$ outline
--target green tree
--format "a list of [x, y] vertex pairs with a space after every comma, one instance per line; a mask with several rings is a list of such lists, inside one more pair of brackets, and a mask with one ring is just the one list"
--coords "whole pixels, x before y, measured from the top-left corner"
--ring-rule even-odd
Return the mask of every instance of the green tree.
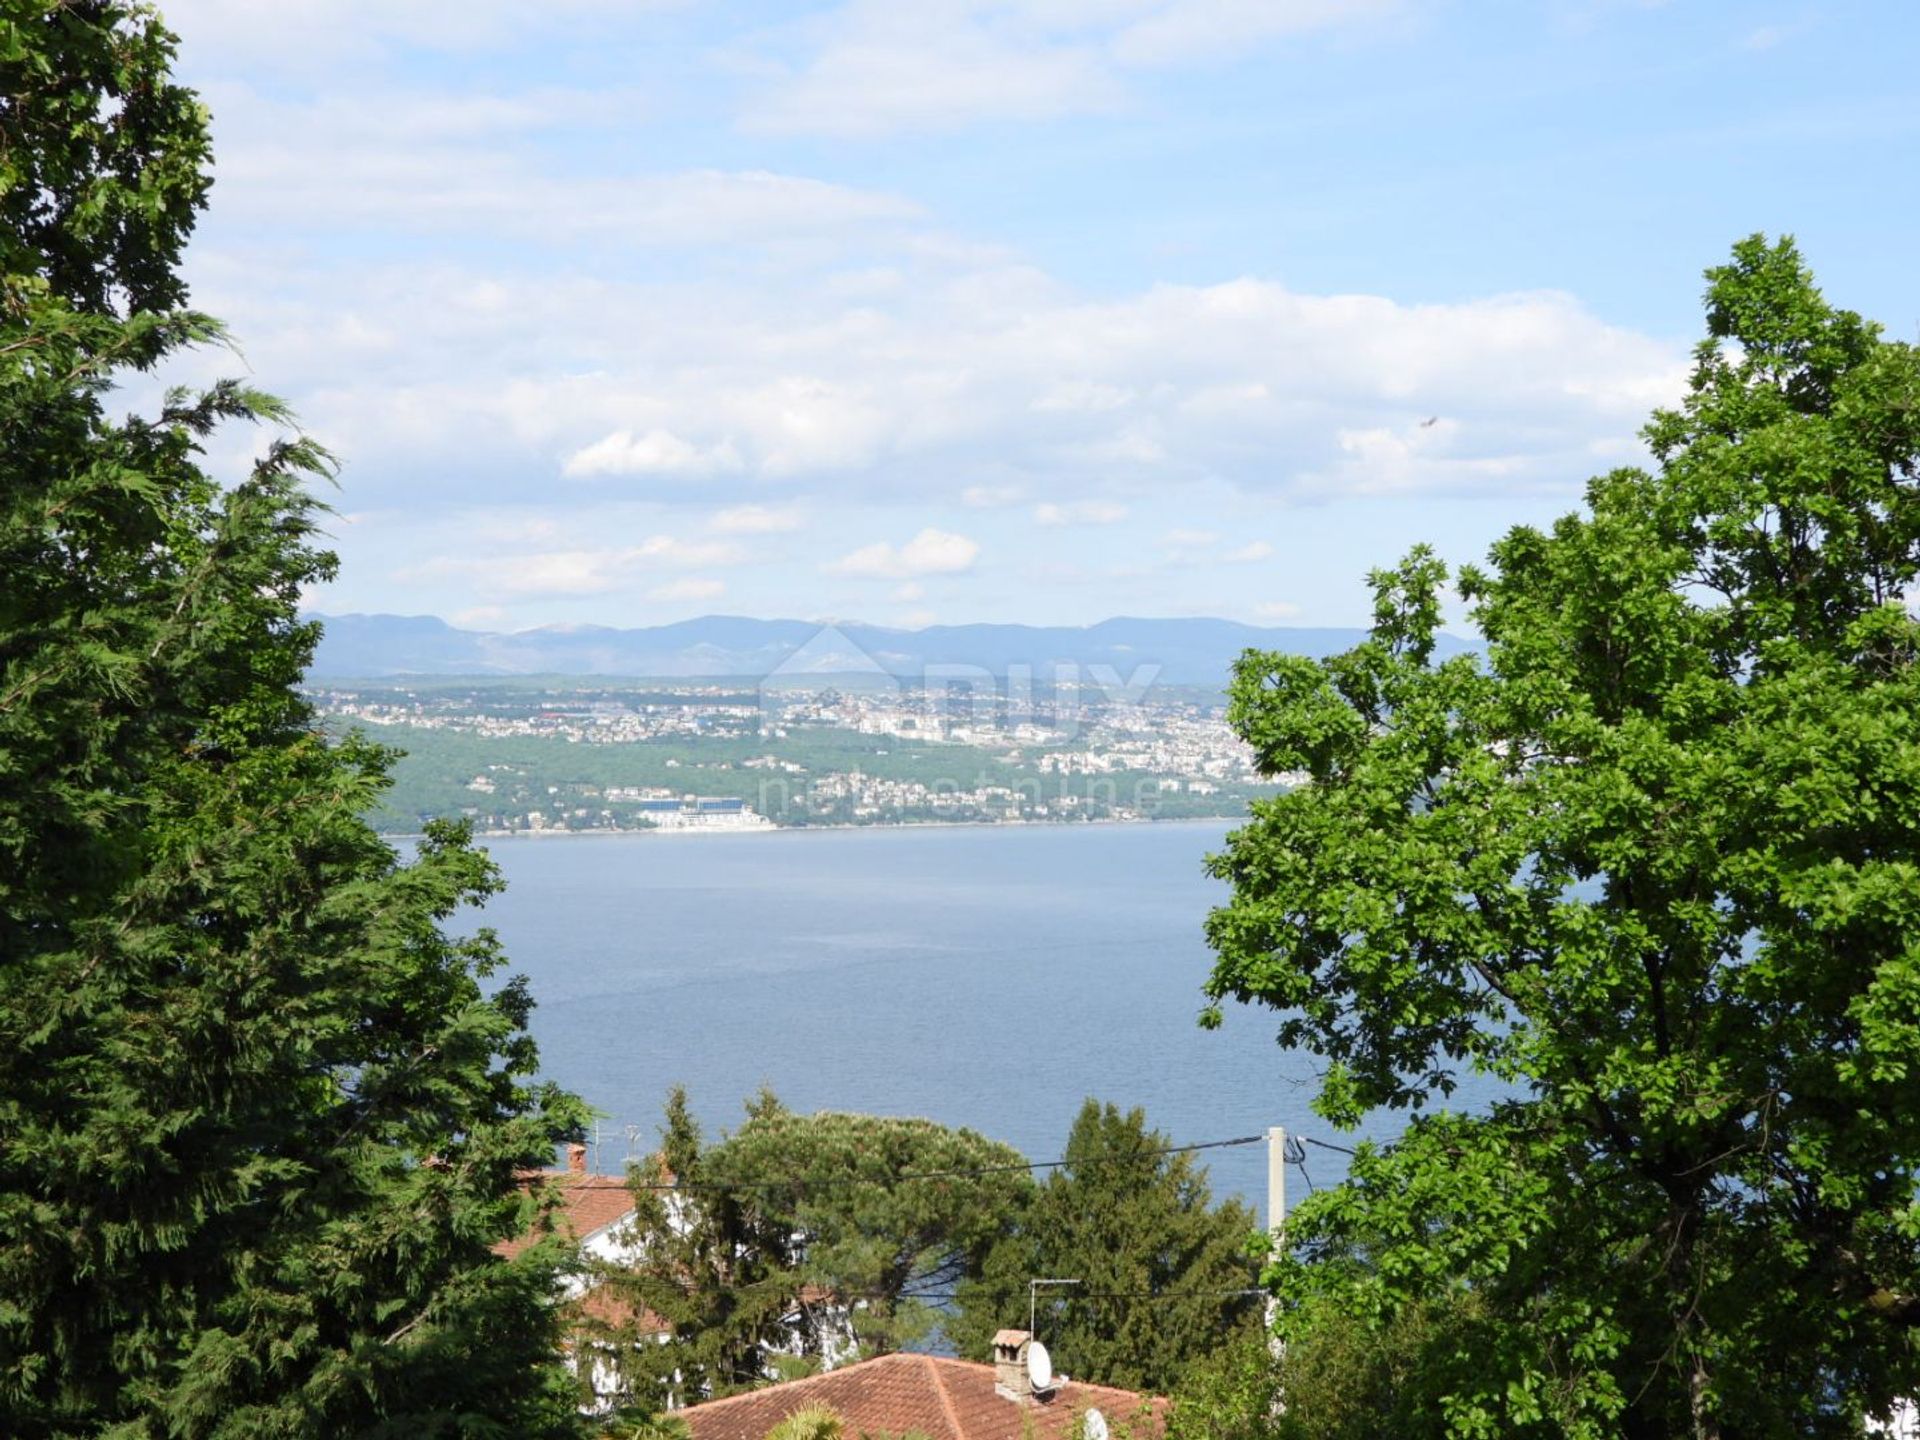
[[674, 1415], [653, 1411], [638, 1416], [628, 1413], [620, 1413], [603, 1420], [599, 1433], [601, 1440], [692, 1440], [692, 1433], [684, 1420]]
[[[798, 1338], [805, 1364], [817, 1365], [834, 1345], [851, 1342], [866, 1357], [927, 1340], [943, 1320], [942, 1296], [980, 1272], [995, 1242], [1017, 1214], [1031, 1183], [1024, 1159], [1009, 1146], [922, 1119], [829, 1112], [796, 1115], [766, 1091], [749, 1104], [746, 1123], [718, 1144], [704, 1149], [681, 1089], [669, 1096], [659, 1168], [636, 1173], [641, 1260], [633, 1267], [610, 1267], [602, 1279], [612, 1293], [669, 1321], [675, 1336], [669, 1345], [627, 1351], [643, 1385], [661, 1386], [677, 1373], [688, 1395], [718, 1394], [776, 1377], [780, 1352]], [[662, 1172], [673, 1177], [674, 1190], [656, 1189]]]
[[1279, 1038], [1325, 1057], [1319, 1112], [1343, 1126], [1382, 1106], [1424, 1111], [1469, 1071], [1497, 1078], [1514, 1097], [1475, 1117], [1419, 1112], [1397, 1144], [1361, 1147], [1349, 1182], [1300, 1206], [1278, 1274], [1285, 1334], [1305, 1335], [1324, 1300], [1382, 1330], [1410, 1311], [1471, 1293], [1478, 1312], [1425, 1359], [1436, 1427], [1453, 1434], [1722, 1437], [1844, 1434], [1920, 1382], [1920, 1209], [1920, 883], [1920, 626], [1902, 602], [1920, 576], [1920, 355], [1822, 298], [1791, 242], [1751, 238], [1707, 276], [1707, 327], [1685, 399], [1644, 431], [1656, 465], [1592, 480], [1585, 508], [1544, 532], [1522, 526], [1453, 577], [1485, 642], [1481, 654], [1433, 660], [1447, 570], [1425, 549], [1376, 577], [1372, 638], [1328, 661], [1254, 653], [1236, 671], [1231, 717], [1268, 772], [1305, 771], [1311, 782], [1263, 803], [1214, 864], [1234, 893], [1208, 924], [1218, 959], [1209, 992], [1286, 1011]]
[[769, 1103], [718, 1150], [712, 1171], [728, 1183], [756, 1187], [799, 1242], [797, 1273], [809, 1311], [845, 1316], [862, 1356], [883, 1354], [927, 1340], [943, 1320], [943, 1295], [980, 1274], [990, 1251], [1021, 1210], [1032, 1185], [1026, 1159], [1011, 1147], [963, 1128], [950, 1128], [925, 1119], [833, 1112], [799, 1115]]
[[785, 1418], [767, 1433], [766, 1440], [841, 1440], [845, 1432], [845, 1422], [837, 1412], [826, 1406], [812, 1406], [797, 1411]]
[[[666, 1101], [661, 1147], [654, 1162], [633, 1168], [635, 1261], [596, 1267], [592, 1282], [632, 1317], [600, 1328], [598, 1340], [615, 1360], [622, 1391], [641, 1407], [719, 1397], [772, 1379], [771, 1354], [786, 1343], [800, 1292], [797, 1246], [791, 1226], [762, 1190], [727, 1188], [681, 1086]], [[654, 1343], [645, 1332], [663, 1324], [672, 1337], [667, 1344]], [[778, 1107], [765, 1096], [748, 1113]]]
[[1014, 1231], [995, 1249], [980, 1280], [964, 1286], [953, 1335], [962, 1356], [985, 1357], [996, 1329], [1027, 1324], [1031, 1278], [1076, 1279], [1081, 1285], [1047, 1290], [1041, 1297], [1039, 1331], [1061, 1370], [1079, 1379], [1163, 1393], [1177, 1384], [1188, 1368], [1259, 1314], [1258, 1265], [1248, 1247], [1257, 1226], [1252, 1212], [1236, 1200], [1214, 1206], [1205, 1171], [1191, 1154], [1167, 1154], [1168, 1137], [1148, 1127], [1141, 1109], [1126, 1111], [1088, 1099], [1076, 1119], [1060, 1165], [1036, 1191]]
[[202, 465], [203, 446], [222, 422], [283, 420], [274, 401], [234, 384], [168, 395], [151, 415], [110, 415], [117, 387], [221, 331], [186, 305], [177, 261], [208, 187], [206, 114], [168, 75], [175, 43], [148, 7], [119, 0], [6, 0], [0, 7], [0, 1039], [0, 1434], [42, 1436], [560, 1435], [574, 1431], [572, 1383], [556, 1361], [550, 1245], [507, 1265], [489, 1247], [531, 1219], [516, 1177], [581, 1122], [576, 1101], [533, 1083], [524, 986], [479, 984], [501, 957], [490, 933], [450, 939], [441, 922], [496, 886], [494, 870], [457, 829], [437, 828], [405, 864], [359, 818], [379, 797], [391, 756], [356, 740], [330, 747], [296, 688], [316, 635], [296, 618], [300, 589], [331, 574], [309, 487], [329, 466], [313, 442], [282, 433], [246, 473], [224, 487]]
[[1288, 1345], [1277, 1351], [1273, 1337], [1260, 1327], [1246, 1327], [1187, 1371], [1174, 1391], [1167, 1427], [1168, 1440], [1376, 1440], [1380, 1436], [1415, 1437], [1443, 1435], [1446, 1427], [1444, 1377], [1450, 1357], [1472, 1345], [1477, 1298], [1464, 1292], [1438, 1302], [1402, 1307], [1387, 1324], [1348, 1310], [1345, 1294], [1328, 1285], [1290, 1316]]

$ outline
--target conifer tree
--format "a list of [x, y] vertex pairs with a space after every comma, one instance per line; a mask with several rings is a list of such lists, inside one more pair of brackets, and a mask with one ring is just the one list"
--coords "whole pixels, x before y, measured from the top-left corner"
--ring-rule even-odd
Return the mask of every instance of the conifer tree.
[[962, 1287], [961, 1314], [952, 1329], [963, 1357], [984, 1358], [996, 1329], [1027, 1324], [1030, 1279], [1042, 1277], [1082, 1282], [1045, 1292], [1038, 1330], [1060, 1369], [1078, 1379], [1167, 1394], [1192, 1366], [1259, 1314], [1258, 1267], [1249, 1248], [1257, 1224], [1251, 1211], [1235, 1199], [1214, 1206], [1205, 1170], [1190, 1154], [1167, 1154], [1168, 1137], [1149, 1127], [1140, 1108], [1124, 1112], [1089, 1098], [1076, 1118], [1060, 1167], [1037, 1190], [1014, 1232], [992, 1253], [981, 1280]]
[[635, 1400], [647, 1404], [672, 1388], [682, 1400], [715, 1396], [779, 1377], [782, 1357], [816, 1366], [842, 1345], [867, 1358], [925, 1341], [943, 1320], [944, 1299], [956, 1284], [978, 1277], [995, 1240], [1015, 1221], [1031, 1185], [1023, 1159], [1009, 1146], [923, 1119], [833, 1112], [797, 1115], [766, 1090], [749, 1102], [745, 1125], [713, 1146], [705, 1146], [682, 1089], [669, 1095], [658, 1166], [636, 1172], [637, 1263], [604, 1267], [598, 1282], [636, 1313], [649, 1312], [672, 1325], [671, 1343], [650, 1346], [616, 1326], [600, 1338], [625, 1362]]
[[[631, 1315], [597, 1337], [616, 1362], [627, 1398], [640, 1409], [671, 1400], [682, 1404], [722, 1396], [773, 1378], [769, 1357], [789, 1336], [783, 1318], [793, 1309], [800, 1287], [792, 1227], [769, 1205], [764, 1192], [721, 1187], [684, 1088], [675, 1087], [667, 1099], [657, 1163], [635, 1168], [634, 1264], [602, 1267], [595, 1281]], [[664, 1321], [673, 1336], [669, 1344], [653, 1344], [636, 1329], [641, 1319]]]
[[[383, 789], [390, 755], [357, 739], [330, 744], [297, 687], [316, 635], [296, 614], [302, 588], [333, 574], [311, 488], [330, 464], [272, 399], [233, 382], [169, 395], [147, 414], [122, 413], [130, 380], [145, 391], [168, 358], [222, 338], [218, 322], [188, 308], [180, 254], [210, 187], [207, 117], [194, 96], [169, 78], [175, 42], [149, 7], [124, 0], [5, 0], [0, 6], [0, 1434], [24, 1440], [55, 1436], [561, 1435], [574, 1431], [572, 1384], [556, 1360], [549, 1245], [510, 1265], [489, 1250], [530, 1218], [516, 1175], [580, 1124], [578, 1102], [535, 1083], [523, 985], [481, 986], [501, 957], [490, 933], [450, 938], [442, 922], [496, 886], [494, 869], [458, 829], [440, 828], [405, 862], [360, 819]], [[217, 426], [265, 422], [277, 433], [247, 473], [222, 484], [202, 458]]]
[[844, 1315], [847, 1333], [864, 1358], [923, 1343], [943, 1321], [944, 1299], [957, 1285], [978, 1277], [992, 1248], [1022, 1212], [1033, 1186], [1020, 1152], [966, 1128], [951, 1128], [927, 1119], [838, 1112], [795, 1114], [765, 1095], [747, 1124], [716, 1149], [709, 1173], [764, 1190], [767, 1206], [798, 1243], [797, 1271], [809, 1315]]

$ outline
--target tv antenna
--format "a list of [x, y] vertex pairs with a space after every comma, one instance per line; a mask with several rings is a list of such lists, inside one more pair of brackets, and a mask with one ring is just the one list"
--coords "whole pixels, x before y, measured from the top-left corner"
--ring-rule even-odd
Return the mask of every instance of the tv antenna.
[[1080, 1285], [1084, 1283], [1080, 1278], [1038, 1278], [1029, 1280], [1029, 1322], [1028, 1333], [1031, 1338], [1035, 1333], [1037, 1289], [1041, 1287], [1063, 1287]]

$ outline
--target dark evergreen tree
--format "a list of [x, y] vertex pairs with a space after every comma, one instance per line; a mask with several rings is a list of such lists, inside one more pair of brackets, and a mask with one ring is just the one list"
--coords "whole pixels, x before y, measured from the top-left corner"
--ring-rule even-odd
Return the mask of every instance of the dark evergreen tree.
[[992, 1253], [982, 1279], [962, 1287], [961, 1313], [951, 1329], [963, 1357], [984, 1358], [997, 1328], [1026, 1325], [1031, 1278], [1076, 1279], [1081, 1285], [1046, 1290], [1041, 1298], [1039, 1332], [1061, 1370], [1076, 1378], [1165, 1394], [1194, 1364], [1259, 1315], [1254, 1214], [1237, 1200], [1214, 1206], [1204, 1167], [1190, 1154], [1167, 1154], [1168, 1137], [1148, 1127], [1142, 1110], [1122, 1111], [1089, 1099], [1075, 1121], [1061, 1166], [1039, 1187], [1015, 1231]]
[[[800, 1287], [793, 1231], [763, 1191], [722, 1188], [683, 1087], [668, 1096], [658, 1157], [634, 1170], [636, 1264], [603, 1267], [595, 1281], [617, 1305], [599, 1309], [622, 1316], [594, 1335], [621, 1376], [626, 1399], [641, 1410], [663, 1402], [687, 1403], [728, 1394], [774, 1378], [769, 1358], [790, 1333], [782, 1320], [796, 1305]], [[662, 1322], [672, 1331], [669, 1345], [651, 1344], [646, 1333]]]
[[296, 617], [301, 588], [332, 574], [309, 487], [329, 466], [316, 444], [285, 433], [227, 486], [202, 465], [203, 446], [223, 422], [285, 422], [276, 403], [235, 383], [167, 397], [151, 415], [117, 415], [126, 384], [221, 330], [186, 304], [177, 262], [209, 186], [206, 114], [170, 77], [174, 41], [148, 7], [119, 0], [5, 0], [0, 6], [0, 1334], [0, 1435], [142, 1436], [559, 1435], [574, 1430], [572, 1384], [556, 1360], [550, 1245], [508, 1265], [489, 1248], [530, 1218], [515, 1172], [545, 1161], [582, 1118], [576, 1101], [533, 1083], [525, 987], [480, 985], [501, 957], [490, 933], [451, 939], [441, 923], [495, 887], [495, 871], [457, 829], [440, 828], [404, 863], [360, 818], [381, 794], [390, 755], [359, 740], [330, 745], [297, 687], [316, 635]]

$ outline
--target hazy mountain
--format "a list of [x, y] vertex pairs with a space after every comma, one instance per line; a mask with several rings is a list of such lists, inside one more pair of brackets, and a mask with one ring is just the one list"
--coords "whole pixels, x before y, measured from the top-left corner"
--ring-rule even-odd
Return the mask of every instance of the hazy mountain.
[[[326, 628], [311, 671], [315, 677], [368, 678], [397, 675], [586, 674], [649, 677], [744, 676], [877, 673], [919, 677], [930, 667], [970, 667], [999, 675], [1016, 666], [1028, 666], [1037, 680], [1052, 679], [1056, 665], [1110, 666], [1123, 681], [1144, 665], [1158, 665], [1158, 684], [1221, 684], [1236, 656], [1250, 647], [1321, 656], [1349, 648], [1363, 636], [1362, 630], [1258, 627], [1226, 620], [1113, 618], [1085, 628], [990, 624], [944, 625], [911, 631], [854, 623], [825, 626], [813, 622], [713, 616], [653, 627], [552, 626], [512, 633], [460, 630], [433, 616], [351, 615], [315, 616]], [[1468, 647], [1448, 636], [1444, 654]]]

